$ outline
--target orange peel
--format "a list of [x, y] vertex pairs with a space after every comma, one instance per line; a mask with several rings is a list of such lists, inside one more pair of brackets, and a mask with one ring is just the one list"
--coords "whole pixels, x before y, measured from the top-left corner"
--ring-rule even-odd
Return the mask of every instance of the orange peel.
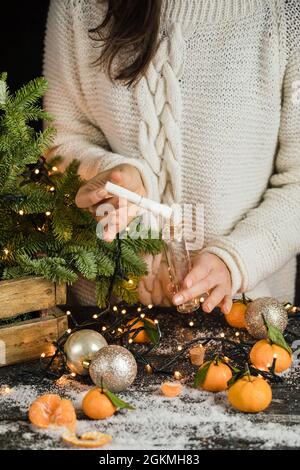
[[100, 432], [94, 431], [96, 432], [87, 432], [78, 437], [76, 434], [66, 432], [61, 436], [63, 441], [68, 444], [78, 447], [85, 448], [94, 448], [101, 447], [108, 444], [112, 441], [112, 437], [110, 435], [104, 434]]
[[161, 391], [165, 397], [176, 397], [180, 395], [182, 393], [183, 387], [180, 383], [166, 382], [164, 382], [161, 386]]

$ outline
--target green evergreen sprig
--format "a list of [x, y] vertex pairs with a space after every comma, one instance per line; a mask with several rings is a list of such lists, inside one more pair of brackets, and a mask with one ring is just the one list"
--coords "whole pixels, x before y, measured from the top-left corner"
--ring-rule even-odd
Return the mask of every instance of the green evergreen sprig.
[[[0, 74], [0, 279], [14, 279], [26, 276], [42, 276], [54, 282], [72, 284], [81, 276], [89, 280], [96, 281], [96, 294], [98, 305], [102, 307], [106, 306], [111, 280], [115, 272], [116, 261], [115, 256], [116, 242], [109, 244], [96, 237], [96, 221], [88, 212], [78, 208], [75, 204], [75, 196], [82, 183], [78, 173], [78, 162], [73, 161], [63, 173], [56, 171], [60, 161], [59, 156], [47, 163], [41, 156], [50, 145], [56, 131], [50, 125], [42, 132], [35, 131], [32, 122], [42, 120], [51, 121], [51, 117], [41, 108], [39, 101], [47, 89], [47, 82], [43, 77], [33, 80], [12, 95], [9, 91], [6, 74]], [[147, 273], [147, 267], [141, 255], [147, 253], [156, 254], [162, 251], [163, 243], [160, 239], [131, 239], [129, 235], [121, 241], [121, 263], [125, 278], [131, 274], [138, 278]], [[137, 291], [127, 289], [123, 278], [117, 275], [113, 287], [113, 295], [128, 303], [137, 302]]]

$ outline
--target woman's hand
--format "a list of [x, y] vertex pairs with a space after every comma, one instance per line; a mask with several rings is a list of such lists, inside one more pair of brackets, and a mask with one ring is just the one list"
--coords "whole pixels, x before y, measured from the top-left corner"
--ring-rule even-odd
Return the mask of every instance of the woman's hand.
[[[137, 207], [117, 197], [111, 195], [103, 188], [108, 180], [127, 189], [146, 197], [146, 193], [140, 173], [134, 166], [127, 164], [122, 164], [108, 171], [102, 172], [82, 186], [77, 193], [75, 201], [77, 206], [88, 210], [103, 226], [108, 228], [104, 232], [104, 239], [107, 241], [112, 241], [118, 232], [122, 231], [134, 217], [137, 211]], [[99, 209], [102, 214], [101, 205], [105, 204], [105, 214], [99, 216]]]
[[209, 292], [208, 296], [203, 303], [202, 307], [205, 312], [209, 313], [217, 306], [219, 305], [224, 314], [228, 313], [232, 307], [231, 284], [231, 278], [230, 273], [225, 263], [218, 257], [216, 255], [204, 252], [194, 258], [193, 267], [189, 274], [186, 277], [184, 281], [184, 288], [173, 297], [173, 301], [175, 305], [180, 305], [186, 302]]

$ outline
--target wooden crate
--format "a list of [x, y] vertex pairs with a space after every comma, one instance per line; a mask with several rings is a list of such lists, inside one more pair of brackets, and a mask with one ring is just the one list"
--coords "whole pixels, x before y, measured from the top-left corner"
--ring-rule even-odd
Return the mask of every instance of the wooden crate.
[[33, 360], [39, 358], [42, 353], [49, 355], [54, 352], [52, 342], [58, 339], [68, 327], [67, 315], [55, 306], [66, 303], [66, 286], [54, 284], [42, 278], [29, 277], [23, 279], [4, 281], [0, 281], [0, 320], [7, 319], [31, 312], [41, 311], [39, 318], [34, 319], [0, 327], [0, 367], [12, 364]]

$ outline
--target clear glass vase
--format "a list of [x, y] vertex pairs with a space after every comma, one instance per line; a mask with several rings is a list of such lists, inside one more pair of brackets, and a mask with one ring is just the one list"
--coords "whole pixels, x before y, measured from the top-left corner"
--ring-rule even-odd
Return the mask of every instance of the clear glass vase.
[[[191, 270], [192, 266], [191, 260], [184, 236], [184, 227], [181, 225], [172, 226], [165, 226], [163, 230], [163, 237], [165, 244], [165, 254], [168, 267], [169, 277], [172, 285], [173, 295], [179, 292], [182, 288], [184, 279]], [[176, 307], [179, 313], [190, 313], [196, 311], [200, 306], [200, 300], [198, 296], [196, 298]]]

